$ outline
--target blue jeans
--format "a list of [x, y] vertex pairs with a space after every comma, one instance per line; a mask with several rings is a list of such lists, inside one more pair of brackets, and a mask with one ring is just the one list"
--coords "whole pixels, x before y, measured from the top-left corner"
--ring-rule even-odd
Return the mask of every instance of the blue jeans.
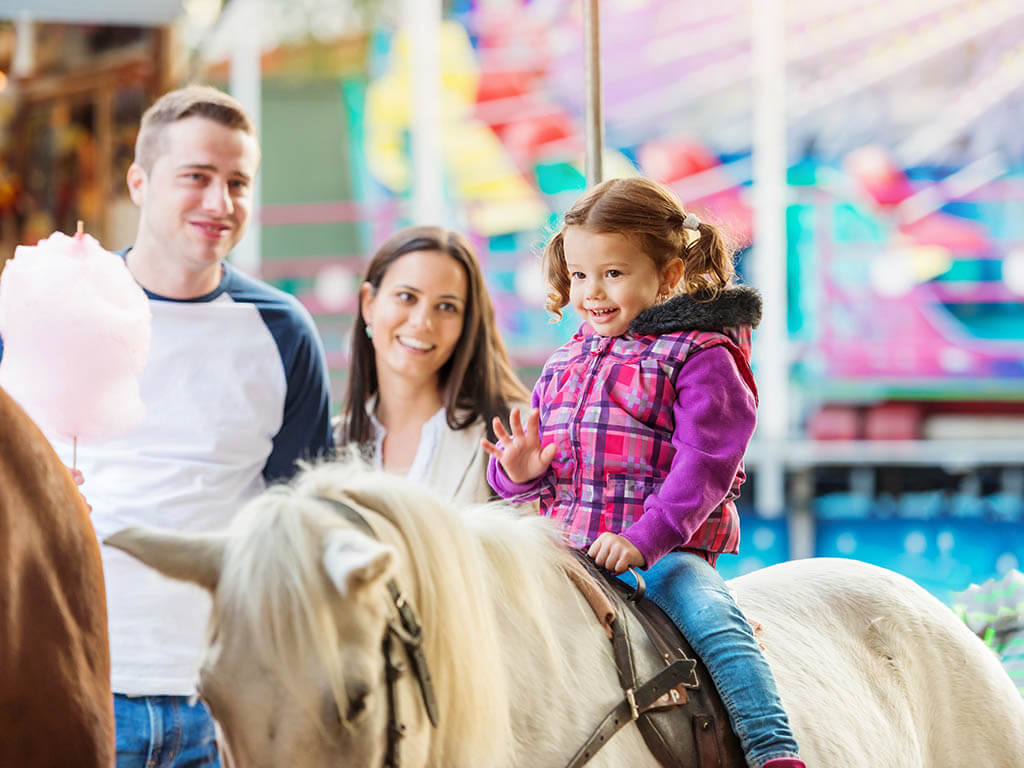
[[214, 721], [202, 701], [191, 703], [189, 696], [128, 696], [114, 693], [114, 706], [116, 726], [116, 767], [122, 768], [220, 768], [215, 738]]
[[771, 759], [798, 756], [798, 747], [776, 689], [774, 678], [754, 637], [751, 627], [733, 599], [719, 573], [700, 556], [686, 552], [672, 552], [655, 563], [644, 575], [647, 586], [647, 596], [670, 617], [705, 664], [719, 692], [750, 766], [758, 768]]

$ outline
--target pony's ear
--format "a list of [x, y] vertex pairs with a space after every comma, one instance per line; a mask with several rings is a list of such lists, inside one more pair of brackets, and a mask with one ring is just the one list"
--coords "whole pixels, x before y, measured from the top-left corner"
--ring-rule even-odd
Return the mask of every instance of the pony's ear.
[[131, 527], [117, 532], [104, 539], [104, 544], [123, 550], [150, 567], [171, 578], [194, 583], [212, 592], [216, 589], [222, 568], [225, 546], [227, 538], [225, 534], [188, 534], [141, 527]]
[[371, 585], [389, 574], [395, 558], [395, 552], [393, 548], [350, 529], [334, 529], [325, 536], [322, 559], [323, 565], [331, 580], [342, 595], [350, 595]]

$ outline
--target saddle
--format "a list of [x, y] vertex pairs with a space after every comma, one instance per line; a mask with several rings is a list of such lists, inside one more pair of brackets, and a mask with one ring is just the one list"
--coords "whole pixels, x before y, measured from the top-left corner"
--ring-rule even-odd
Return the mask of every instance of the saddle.
[[[658, 606], [643, 597], [642, 581], [635, 591], [613, 575], [600, 569], [578, 550], [575, 555], [591, 578], [588, 584], [569, 574], [594, 609], [610, 637], [619, 678], [626, 696], [606, 717], [569, 763], [569, 768], [580, 768], [622, 727], [634, 720], [651, 752], [664, 768], [744, 768], [746, 763], [740, 744], [730, 725], [728, 715], [707, 669], [676, 626]], [[637, 678], [651, 674], [646, 681]]]

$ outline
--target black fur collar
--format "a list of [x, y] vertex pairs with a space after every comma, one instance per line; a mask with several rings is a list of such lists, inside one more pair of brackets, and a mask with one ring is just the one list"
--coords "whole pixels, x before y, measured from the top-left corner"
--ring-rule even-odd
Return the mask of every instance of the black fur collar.
[[736, 286], [722, 291], [712, 301], [698, 301], [687, 295], [680, 295], [646, 309], [633, 320], [629, 330], [635, 335], [657, 335], [673, 332], [697, 330], [713, 331], [741, 325], [757, 326], [761, 320], [762, 306], [761, 296], [757, 290], [748, 286]]

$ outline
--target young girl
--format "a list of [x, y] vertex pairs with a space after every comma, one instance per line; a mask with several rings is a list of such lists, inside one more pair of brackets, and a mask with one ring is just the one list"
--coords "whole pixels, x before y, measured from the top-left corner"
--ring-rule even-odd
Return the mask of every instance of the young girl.
[[750, 628], [714, 567], [718, 553], [738, 551], [739, 521], [734, 502], [744, 478], [742, 460], [756, 421], [756, 389], [748, 363], [750, 329], [760, 321], [760, 296], [752, 289], [733, 285], [733, 262], [717, 231], [685, 211], [670, 190], [641, 177], [602, 182], [577, 201], [544, 252], [544, 267], [549, 287], [547, 308], [557, 315], [570, 302], [584, 321], [576, 335], [549, 358], [531, 396], [534, 409], [523, 426], [518, 408], [510, 413], [510, 433], [495, 419], [496, 444], [482, 442], [490, 457], [487, 480], [502, 497], [520, 500], [539, 498], [541, 512], [559, 522], [570, 545], [585, 548], [597, 564], [619, 574], [632, 565], [647, 569], [647, 595], [673, 619], [710, 670], [752, 768], [804, 768], [770, 671]]

